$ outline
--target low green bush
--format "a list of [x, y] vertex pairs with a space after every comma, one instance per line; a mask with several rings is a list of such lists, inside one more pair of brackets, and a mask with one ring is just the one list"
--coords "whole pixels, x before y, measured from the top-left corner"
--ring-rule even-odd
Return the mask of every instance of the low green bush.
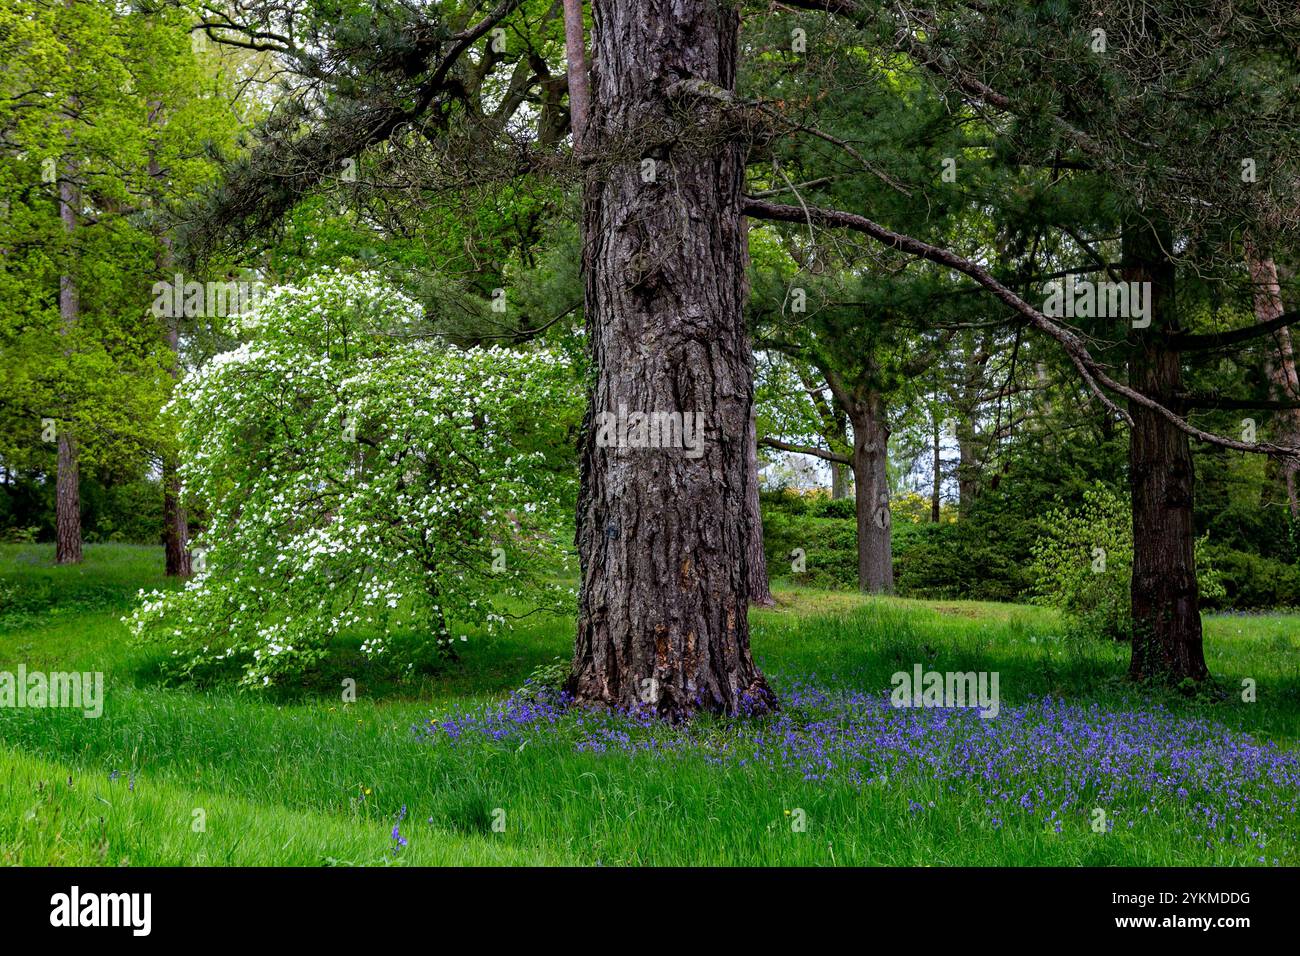
[[1207, 555], [1218, 571], [1225, 593], [1218, 606], [1238, 610], [1247, 610], [1286, 607], [1300, 607], [1300, 565], [1224, 547], [1211, 545], [1207, 549]]
[[[935, 524], [895, 513], [892, 539], [896, 590], [900, 596], [937, 599], [963, 599], [1011, 602], [1028, 598], [1035, 592], [1034, 545], [1051, 525], [1051, 511], [1034, 521], [1009, 521], [996, 510], [977, 508], [965, 518]], [[807, 586], [852, 590], [857, 584], [856, 532], [851, 499], [837, 500], [785, 490], [762, 494], [765, 545], [770, 577]], [[1243, 610], [1300, 606], [1300, 565], [1204, 541], [1197, 547], [1205, 609]], [[1102, 544], [1091, 541], [1086, 548], [1081, 543], [1070, 552], [1069, 567], [1088, 576], [1080, 578], [1089, 593], [1094, 585], [1107, 584], [1106, 599], [1093, 601], [1100, 616], [1091, 630], [1124, 633], [1122, 618], [1126, 612], [1131, 543], [1108, 547], [1108, 567], [1116, 573], [1099, 578], [1091, 572], [1092, 548]], [[1129, 542], [1128, 515], [1121, 504], [1107, 519], [1119, 538]], [[797, 547], [804, 550], [804, 570], [798, 573], [791, 567]]]

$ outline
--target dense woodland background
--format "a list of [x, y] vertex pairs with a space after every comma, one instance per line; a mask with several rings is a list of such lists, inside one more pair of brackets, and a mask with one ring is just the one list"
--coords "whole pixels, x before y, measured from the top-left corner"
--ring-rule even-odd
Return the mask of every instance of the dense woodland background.
[[[238, 322], [205, 308], [158, 316], [159, 281], [299, 284], [324, 273], [377, 274], [423, 309], [410, 337], [449, 349], [492, 346], [566, 356], [572, 395], [590, 400], [587, 423], [556, 413], [543, 451], [548, 469], [582, 475], [579, 491], [557, 496], [556, 518], [574, 528], [583, 573], [575, 681], [605, 640], [637, 642], [638, 612], [610, 624], [590, 602], [621, 604], [661, 568], [618, 534], [642, 519], [688, 530], [676, 547], [712, 541], [692, 572], [720, 587], [727, 614], [683, 595], [673, 614], [703, 616], [712, 641], [737, 602], [766, 600], [767, 578], [916, 596], [1072, 603], [1049, 578], [1061, 561], [1086, 564], [1118, 507], [1131, 517], [1117, 567], [1130, 574], [1135, 643], [1134, 675], [1201, 679], [1199, 608], [1290, 608], [1300, 603], [1300, 394], [1291, 342], [1300, 186], [1300, 15], [1287, 3], [980, 2], [887, 7], [866, 2], [579, 4], [321, 0], [209, 2], [4, 0], [0, 5], [0, 188], [5, 198], [0, 237], [0, 536], [11, 542], [57, 542], [60, 562], [80, 561], [82, 542], [165, 542], [168, 572], [186, 577], [213, 505], [182, 489], [180, 471], [195, 454], [166, 404], [178, 380], [248, 339]], [[705, 483], [679, 464], [629, 465], [593, 445], [589, 417], [621, 392], [654, 408], [713, 396]], [[1047, 315], [1051, 283], [1144, 281], [1152, 288], [1150, 322], [1097, 314]], [[739, 669], [717, 699], [731, 711], [748, 681], [742, 626]], [[800, 458], [820, 461], [825, 489], [813, 491]], [[611, 546], [624, 571], [605, 576]]]
[[[0, 0], [0, 865], [1295, 865], [1300, 859], [1300, 396], [1292, 334], [1300, 291], [1300, 6], [1282, 0]], [[621, 409], [703, 419], [703, 440], [688, 449], [604, 440], [601, 419]], [[93, 714], [44, 690], [58, 675], [103, 679]]]

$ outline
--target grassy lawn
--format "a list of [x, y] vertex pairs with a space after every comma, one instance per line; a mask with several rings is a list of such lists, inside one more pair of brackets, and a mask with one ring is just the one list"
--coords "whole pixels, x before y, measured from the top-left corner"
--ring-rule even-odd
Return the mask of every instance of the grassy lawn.
[[[471, 732], [454, 740], [443, 730], [462, 715], [493, 715], [532, 670], [571, 651], [571, 621], [536, 622], [506, 638], [470, 644], [457, 664], [402, 680], [374, 670], [355, 652], [308, 686], [275, 695], [163, 686], [160, 650], [132, 645], [120, 620], [138, 589], [163, 585], [161, 549], [110, 545], [89, 546], [83, 567], [54, 568], [51, 546], [0, 545], [0, 669], [104, 671], [107, 700], [99, 720], [63, 709], [0, 709], [0, 864], [218, 864], [651, 864], [1146, 865], [1300, 863], [1300, 824], [1294, 801], [1226, 802], [1209, 840], [1197, 801], [1148, 797], [1113, 793], [1104, 809], [1123, 824], [1098, 834], [1089, 823], [1091, 807], [1079, 804], [1053, 822], [1034, 812], [1002, 812], [1000, 797], [950, 774], [874, 768], [863, 777], [840, 766], [823, 775], [782, 764], [783, 744], [757, 730], [703, 720], [682, 738], [634, 726], [629, 733], [645, 747], [599, 744], [610, 723], [529, 726], [496, 737]], [[926, 602], [777, 587], [778, 609], [752, 613], [755, 655], [789, 706], [773, 732], [836, 733], [826, 720], [851, 722], [860, 711], [810, 702], [799, 687], [814, 686], [832, 702], [888, 693], [891, 673], [912, 669], [998, 671], [1004, 713], [1053, 698], [1143, 725], [1149, 712], [1204, 727], [1207, 738], [1265, 741], [1294, 752], [1300, 732], [1300, 615], [1207, 616], [1207, 658], [1223, 693], [1152, 698], [1125, 684], [1126, 646], [1067, 642], [1056, 616], [1040, 608], [955, 601]], [[1049, 794], [1057, 783], [1091, 794], [1094, 782], [1065, 781], [1045, 751], [1037, 772]], [[977, 720], [954, 739], [990, 747]], [[342, 703], [339, 675], [357, 679], [358, 702]], [[1258, 702], [1242, 703], [1240, 688], [1247, 677], [1256, 683]], [[918, 725], [890, 725], [880, 733], [921, 732]], [[1016, 790], [1005, 805], [1044, 798]], [[434, 733], [412, 732], [433, 719]]]

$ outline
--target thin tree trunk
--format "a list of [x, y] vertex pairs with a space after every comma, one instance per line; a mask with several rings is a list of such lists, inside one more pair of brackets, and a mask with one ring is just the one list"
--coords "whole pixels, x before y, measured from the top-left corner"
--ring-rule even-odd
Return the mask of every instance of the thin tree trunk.
[[941, 448], [941, 432], [940, 421], [936, 408], [932, 416], [932, 477], [931, 500], [931, 523], [939, 523], [941, 514], [942, 467]]
[[832, 484], [831, 489], [831, 496], [833, 500], [840, 500], [848, 497], [847, 467], [839, 463], [830, 462]]
[[958, 434], [958, 448], [959, 456], [957, 472], [958, 486], [958, 503], [959, 515], [966, 516], [974, 506], [977, 495], [980, 467], [976, 455], [976, 443], [967, 423], [962, 422]]
[[[848, 498], [849, 488], [849, 483], [848, 479], [850, 472], [849, 466], [841, 463], [830, 462], [832, 482], [831, 495], [833, 500], [841, 500]], [[833, 412], [833, 420], [837, 430], [834, 437], [838, 439], [841, 446], [847, 445], [847, 419], [840, 407], [834, 407]]]
[[590, 110], [590, 94], [587, 68], [586, 63], [582, 0], [563, 0], [564, 24], [566, 44], [567, 75], [570, 110], [570, 124], [576, 151], [581, 151], [582, 140]]
[[894, 586], [892, 563], [891, 525], [887, 468], [887, 450], [889, 431], [885, 424], [883, 399], [873, 392], [863, 401], [854, 403], [849, 412], [854, 434], [852, 459], [855, 487], [859, 590], [872, 594], [892, 593]]
[[[1208, 676], [1203, 649], [1195, 559], [1193, 514], [1194, 468], [1188, 436], [1161, 416], [1132, 401], [1128, 407], [1133, 420], [1129, 456], [1133, 531], [1131, 679], [1175, 684], [1189, 678], [1198, 682]], [[1128, 281], [1150, 282], [1150, 327], [1131, 331], [1133, 345], [1129, 376], [1131, 386], [1181, 414], [1182, 372], [1180, 354], [1165, 347], [1164, 335], [1177, 329], [1174, 295], [1175, 270], [1165, 251], [1171, 246], [1146, 225], [1127, 229], [1123, 241], [1124, 274]]]
[[[961, 355], [963, 374], [952, 395], [958, 453], [956, 468], [959, 516], [967, 517], [973, 509], [981, 491], [984, 477], [980, 449], [978, 426], [980, 411], [994, 387], [989, 380], [988, 364], [997, 347], [995, 337], [986, 331], [976, 337], [964, 338]], [[991, 479], [991, 485], [996, 488], [997, 475]]]
[[756, 416], [756, 404], [751, 404], [746, 442], [747, 450], [747, 502], [749, 533], [747, 569], [749, 598], [749, 604], [764, 607], [772, 607], [776, 603], [771, 593], [765, 557], [759, 486]]
[[[167, 576], [189, 577], [192, 573], [191, 554], [188, 548], [189, 535], [187, 513], [181, 498], [181, 483], [175, 455], [169, 451], [164, 454], [162, 479], [164, 499], [165, 572]], [[174, 380], [179, 376], [178, 333], [174, 325], [175, 319], [170, 319], [164, 336], [171, 353], [171, 373]]]
[[[163, 453], [162, 471], [165, 560], [165, 572], [166, 576], [189, 577], [192, 572], [191, 554], [188, 547], [189, 537], [187, 513], [181, 498], [182, 489], [175, 452], [168, 450]], [[178, 317], [164, 318], [164, 339], [169, 355], [169, 372], [174, 382], [180, 379], [180, 370]], [[163, 235], [160, 240], [160, 252], [157, 263], [160, 274], [168, 274], [173, 262], [172, 243], [170, 237]], [[161, 174], [156, 160], [150, 159], [150, 174], [157, 180]]]
[[[83, 557], [80, 507], [78, 449], [75, 436], [69, 433], [67, 422], [59, 422], [56, 490], [56, 564], [80, 563]], [[68, 243], [66, 256], [67, 268], [60, 278], [59, 302], [62, 336], [70, 338], [79, 320], [79, 298], [73, 267], [75, 253], [72, 242], [77, 222], [77, 209], [80, 203], [79, 191], [73, 179], [76, 170], [67, 161], [59, 182], [59, 210]], [[65, 355], [70, 355], [71, 345], [65, 349]]]
[[174, 459], [169, 455], [163, 466], [165, 541], [165, 572], [167, 576], [189, 577], [192, 573], [191, 556], [188, 546], [188, 526], [186, 510], [181, 500], [181, 484]]
[[[750, 516], [748, 497], [749, 416], [753, 399], [752, 358], [741, 312], [747, 297], [745, 227], [739, 210], [744, 158], [738, 144], [676, 146], [659, 138], [643, 155], [624, 155], [589, 173], [584, 189], [584, 258], [587, 331], [596, 372], [582, 441], [577, 540], [582, 572], [575, 656], [567, 688], [578, 704], [647, 709], [676, 720], [699, 710], [734, 714], [768, 709], [776, 703], [750, 652], [747, 617]], [[593, 7], [592, 105], [583, 149], [594, 154], [672, 125], [666, 89], [672, 80], [700, 80], [724, 90], [734, 90], [739, 17], [735, 9], [712, 0], [670, 0], [648, 9], [640, 0], [600, 0]], [[630, 412], [678, 412], [704, 415], [707, 425], [700, 457], [675, 448], [610, 447], [599, 440], [598, 417], [622, 407]]]
[[56, 564], [79, 563], [83, 560], [80, 511], [78, 451], [75, 439], [62, 431], [58, 434], [58, 452], [56, 490]]
[[[1300, 388], [1289, 329], [1282, 327], [1273, 336], [1277, 349], [1265, 351], [1265, 371], [1270, 383], [1271, 398], [1278, 401], [1300, 400]], [[1276, 265], [1272, 257], [1257, 257], [1248, 246], [1248, 264], [1253, 287], [1255, 313], [1258, 322], [1264, 323], [1282, 316], [1284, 309]], [[1289, 510], [1293, 519], [1300, 519], [1300, 462], [1287, 459], [1280, 465], [1286, 488]], [[1283, 444], [1300, 444], [1300, 409], [1287, 409], [1276, 412], [1277, 432], [1274, 440]]]

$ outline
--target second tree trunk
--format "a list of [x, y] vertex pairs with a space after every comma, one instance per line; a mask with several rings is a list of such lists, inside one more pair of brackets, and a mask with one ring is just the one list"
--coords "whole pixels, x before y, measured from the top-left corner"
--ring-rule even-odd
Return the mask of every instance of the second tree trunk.
[[[1199, 681], [1208, 676], [1203, 651], [1195, 557], [1193, 505], [1195, 475], [1188, 435], [1167, 419], [1137, 403], [1129, 403], [1133, 421], [1129, 459], [1134, 554], [1131, 580], [1132, 640], [1130, 675], [1133, 679], [1177, 683], [1184, 679]], [[1159, 237], [1146, 226], [1126, 230], [1123, 246], [1125, 279], [1149, 284], [1150, 326], [1133, 330], [1130, 385], [1172, 411], [1181, 412], [1179, 396], [1183, 391], [1181, 356], [1166, 346], [1165, 335], [1178, 329], [1174, 298], [1175, 270], [1165, 251], [1171, 247], [1167, 236]]]
[[893, 593], [894, 583], [892, 564], [891, 521], [887, 467], [887, 455], [889, 431], [885, 423], [883, 399], [873, 392], [862, 401], [853, 403], [849, 413], [853, 428], [852, 467], [855, 481], [859, 590], [874, 594]]

